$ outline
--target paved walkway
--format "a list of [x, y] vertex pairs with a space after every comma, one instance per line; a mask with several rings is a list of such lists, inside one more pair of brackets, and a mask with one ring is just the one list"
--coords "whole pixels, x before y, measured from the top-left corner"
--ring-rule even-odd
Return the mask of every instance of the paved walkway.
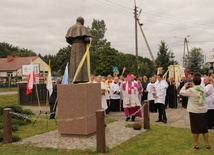
[[[14, 144], [24, 144], [36, 146], [41, 147], [49, 147], [58, 148], [73, 149], [77, 148], [82, 149], [90, 148], [91, 149], [96, 149], [96, 136], [92, 136], [87, 138], [80, 138], [62, 137], [59, 135], [57, 130], [27, 138], [25, 139], [20, 142]], [[106, 128], [106, 144], [110, 149], [133, 137], [141, 133], [147, 131], [143, 129], [141, 130], [134, 130], [130, 128], [125, 127], [126, 124], [134, 123], [130, 121], [126, 123], [125, 118], [123, 112], [114, 112], [116, 113], [111, 112], [110, 114], [105, 117], [114, 118], [118, 120], [118, 121], [108, 124]], [[165, 124], [161, 122], [155, 122], [157, 119], [157, 113], [150, 113], [150, 120], [151, 124], [156, 124], [165, 126], [169, 126], [185, 128], [189, 128], [190, 124], [189, 123], [189, 117], [187, 111], [186, 113], [186, 109], [182, 108], [180, 104], [179, 105], [177, 109], [169, 109], [171, 108], [166, 109], [167, 119], [168, 117], [168, 122]], [[36, 114], [38, 114], [39, 110], [46, 111], [47, 111], [48, 107], [38, 107], [24, 106], [25, 108], [30, 109]], [[142, 122], [144, 118], [136, 118], [136, 122]]]
[[[182, 108], [180, 102], [177, 109], [172, 109], [170, 108], [166, 109], [167, 119], [168, 117], [168, 122], [165, 124], [161, 122], [159, 123], [154, 122], [157, 120], [158, 113], [150, 113], [150, 123], [155, 124], [163, 125], [168, 126], [179, 127], [184, 128], [188, 128], [190, 127], [188, 111], [187, 113], [186, 109]], [[42, 111], [49, 111], [49, 106], [40, 106], [42, 107], [36, 106], [22, 106], [27, 109], [31, 109], [33, 113], [38, 114], [39, 114], [40, 109]], [[125, 120], [124, 113], [122, 112], [112, 112], [106, 117], [111, 117], [116, 118], [120, 117], [121, 120]], [[139, 122], [143, 121], [143, 118], [136, 118], [136, 122]]]

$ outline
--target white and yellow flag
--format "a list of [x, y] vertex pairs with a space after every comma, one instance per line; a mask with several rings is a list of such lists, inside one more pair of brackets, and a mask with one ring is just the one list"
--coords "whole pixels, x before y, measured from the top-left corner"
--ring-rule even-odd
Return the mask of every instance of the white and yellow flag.
[[50, 61], [49, 59], [48, 71], [48, 75], [46, 81], [46, 87], [49, 92], [49, 95], [50, 97], [53, 91], [52, 79], [51, 72]]

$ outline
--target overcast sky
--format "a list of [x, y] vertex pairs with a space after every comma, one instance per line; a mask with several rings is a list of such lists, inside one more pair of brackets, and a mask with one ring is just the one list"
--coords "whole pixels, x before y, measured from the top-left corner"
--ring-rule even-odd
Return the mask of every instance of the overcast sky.
[[[68, 45], [65, 40], [65, 33], [70, 26], [76, 23], [76, 18], [81, 15], [85, 20], [85, 26], [91, 27], [93, 19], [104, 20], [106, 24], [107, 31], [105, 37], [111, 43], [112, 47], [120, 51], [121, 52], [135, 54], [135, 42], [134, 17], [133, 13], [134, 5], [134, 0], [0, 0], [0, 42], [6, 42], [22, 48], [30, 49], [37, 53], [46, 54], [56, 54], [60, 48], [65, 47]], [[136, 0], [137, 5], [139, 10], [143, 9], [139, 18], [143, 25], [143, 29], [155, 58], [156, 56], [161, 39], [165, 41], [171, 51], [175, 53], [175, 57], [180, 63], [183, 53], [183, 48], [184, 38], [189, 35], [188, 40], [190, 49], [194, 47], [200, 47], [206, 54], [207, 61], [209, 58], [209, 53], [214, 47], [214, 8], [213, 10], [214, 0]], [[145, 57], [151, 58], [139, 29], [138, 30], [139, 55]]]

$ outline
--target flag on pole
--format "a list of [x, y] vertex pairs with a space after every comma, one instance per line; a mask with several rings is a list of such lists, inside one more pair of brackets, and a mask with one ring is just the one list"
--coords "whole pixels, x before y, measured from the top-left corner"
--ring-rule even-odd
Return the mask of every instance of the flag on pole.
[[46, 87], [49, 92], [49, 95], [50, 97], [53, 91], [52, 78], [51, 73], [50, 60], [49, 61], [48, 70], [48, 74], [46, 82]]
[[27, 95], [31, 93], [33, 88], [33, 84], [34, 84], [36, 80], [35, 81], [34, 68], [32, 62], [32, 60], [30, 60], [31, 62], [29, 69], [28, 79], [26, 87], [26, 95]]
[[62, 82], [62, 84], [68, 84], [68, 64], [67, 62], [66, 66], [63, 77]]

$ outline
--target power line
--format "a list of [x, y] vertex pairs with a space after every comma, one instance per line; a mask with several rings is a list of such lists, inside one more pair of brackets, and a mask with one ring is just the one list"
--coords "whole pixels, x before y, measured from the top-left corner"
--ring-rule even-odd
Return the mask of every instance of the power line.
[[125, 0], [126, 1], [120, 0], [116, 0], [118, 1], [122, 1], [120, 2], [125, 3], [129, 5], [129, 6], [132, 5], [134, 5], [129, 3]]
[[143, 9], [144, 14], [151, 15], [149, 16], [154, 16], [160, 18], [170, 19], [178, 21], [182, 22], [180, 21], [185, 21], [185, 23], [188, 23], [200, 25], [210, 27], [214, 27], [214, 25], [212, 24], [202, 24], [203, 21], [188, 19], [184, 19], [183, 17], [179, 17], [166, 15], [160, 15], [160, 13], [157, 13], [157, 14], [153, 12], [152, 13], [148, 13], [151, 11], [148, 12], [144, 10], [146, 9]]
[[100, 3], [108, 6], [109, 7], [114, 8], [118, 10], [119, 9], [123, 11], [130, 12], [132, 11], [128, 11], [127, 8], [121, 7], [120, 5], [120, 7], [117, 5], [111, 4], [113, 3], [108, 3], [108, 1], [96, 0], [96, 1], [100, 2]]
[[134, 10], [130, 8], [119, 4], [111, 1], [109, 0], [105, 0], [105, 1], [118, 6], [129, 10]]
[[166, 40], [164, 38], [159, 35], [155, 33], [146, 27], [144, 26], [142, 26], [152, 33], [161, 39]]

